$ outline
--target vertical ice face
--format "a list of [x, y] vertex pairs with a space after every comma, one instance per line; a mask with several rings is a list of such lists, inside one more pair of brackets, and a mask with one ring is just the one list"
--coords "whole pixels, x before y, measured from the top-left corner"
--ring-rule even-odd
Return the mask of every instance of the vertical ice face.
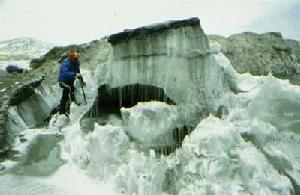
[[38, 125], [43, 124], [45, 119], [50, 115], [51, 111], [55, 108], [59, 101], [59, 95], [60, 90], [58, 90], [58, 86], [48, 86], [44, 84], [40, 84], [37, 88], [32, 88], [32, 94], [27, 98], [23, 99], [21, 98], [26, 96], [26, 92], [21, 91], [15, 95], [17, 97], [12, 98], [10, 103], [11, 105], [8, 110], [8, 121], [6, 126], [7, 138], [7, 143], [12, 144], [14, 140], [19, 133], [27, 128], [32, 128]]
[[193, 117], [197, 118], [194, 122], [196, 126], [199, 118], [198, 113], [204, 110], [212, 110], [216, 109], [216, 99], [220, 98], [224, 92], [230, 88], [223, 70], [216, 62], [211, 53], [207, 38], [200, 26], [199, 18], [192, 18], [187, 20], [169, 22], [140, 28], [124, 32], [110, 36], [108, 40], [113, 45], [113, 51], [109, 60], [106, 64], [100, 64], [95, 72], [106, 79], [101, 78], [102, 84], [107, 84], [113, 88], [136, 84], [156, 86], [163, 89], [166, 95], [172, 99], [178, 106], [185, 105], [182, 109], [182, 120], [190, 122]]

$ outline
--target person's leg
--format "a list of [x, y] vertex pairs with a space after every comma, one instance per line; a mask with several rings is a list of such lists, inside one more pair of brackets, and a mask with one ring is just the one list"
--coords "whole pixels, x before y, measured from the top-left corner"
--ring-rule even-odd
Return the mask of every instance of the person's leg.
[[70, 85], [71, 92], [70, 97], [71, 95], [71, 101], [76, 103], [75, 96], [75, 89], [74, 84], [72, 85]]
[[74, 84], [72, 85], [70, 85], [71, 92], [70, 96], [71, 94], [71, 101], [75, 103], [76, 105], [80, 105], [80, 103], [76, 100], [75, 95], [75, 89]]
[[60, 109], [59, 114], [65, 114], [66, 112], [66, 104], [69, 98], [69, 88], [65, 87], [63, 87], [62, 97], [60, 103]]

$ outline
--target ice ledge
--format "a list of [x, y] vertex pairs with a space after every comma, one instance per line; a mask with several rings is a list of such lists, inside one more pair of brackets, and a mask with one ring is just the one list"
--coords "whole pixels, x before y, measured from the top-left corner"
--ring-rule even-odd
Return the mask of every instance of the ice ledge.
[[162, 23], [155, 24], [134, 29], [125, 30], [122, 32], [110, 35], [108, 39], [108, 43], [109, 42], [113, 45], [115, 45], [119, 43], [119, 42], [126, 41], [133, 38], [137, 37], [146, 36], [153, 33], [165, 31], [169, 29], [175, 29], [187, 26], [199, 26], [200, 28], [200, 22], [199, 18], [195, 17], [193, 17], [188, 19], [182, 20], [173, 20]]

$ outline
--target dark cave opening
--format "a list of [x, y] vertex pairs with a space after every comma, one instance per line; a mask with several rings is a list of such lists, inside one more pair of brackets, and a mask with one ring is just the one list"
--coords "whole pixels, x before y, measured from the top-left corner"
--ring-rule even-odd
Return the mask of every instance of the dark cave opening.
[[121, 87], [116, 88], [112, 88], [108, 85], [103, 85], [98, 88], [98, 95], [91, 109], [86, 115], [86, 117], [98, 117], [104, 114], [120, 114], [120, 108], [123, 107], [127, 108], [135, 105], [139, 102], [159, 101], [164, 102], [171, 105], [175, 105], [175, 102], [165, 95], [164, 90], [161, 88], [150, 85], [134, 84], [132, 85], [128, 85]]

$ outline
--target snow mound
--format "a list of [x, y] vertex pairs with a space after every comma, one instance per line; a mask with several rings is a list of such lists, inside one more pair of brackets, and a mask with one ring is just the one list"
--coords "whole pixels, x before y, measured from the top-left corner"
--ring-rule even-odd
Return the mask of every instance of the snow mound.
[[69, 119], [66, 115], [62, 114], [55, 114], [51, 119], [49, 123], [49, 128], [60, 130], [67, 125], [70, 121]]
[[178, 115], [177, 111], [175, 106], [172, 106], [162, 102], [146, 102], [142, 103], [139, 103], [135, 106], [131, 108], [121, 108], [122, 117], [124, 121], [127, 128], [128, 133], [134, 138], [139, 141], [148, 143], [152, 141], [159, 136], [166, 134], [168, 132], [170, 132], [176, 128], [176, 123]]
[[287, 177], [278, 173], [268, 161], [264, 155], [255, 147], [250, 142], [244, 141], [239, 133], [239, 128], [232, 123], [220, 120], [214, 117], [209, 117], [200, 123], [190, 136], [183, 141], [182, 149], [177, 152], [177, 163], [176, 171], [178, 179], [175, 186], [178, 190], [178, 194], [192, 194], [196, 192], [200, 194], [285, 194], [290, 194], [293, 189], [292, 185]]
[[113, 126], [109, 125], [105, 126], [100, 126], [95, 123], [95, 131], [88, 136], [88, 149], [89, 153], [88, 157], [89, 161], [88, 169], [90, 174], [96, 177], [100, 178], [104, 178], [109, 176], [116, 171], [116, 169], [124, 160], [122, 157], [127, 151], [129, 147], [129, 140], [122, 127], [118, 126]]

